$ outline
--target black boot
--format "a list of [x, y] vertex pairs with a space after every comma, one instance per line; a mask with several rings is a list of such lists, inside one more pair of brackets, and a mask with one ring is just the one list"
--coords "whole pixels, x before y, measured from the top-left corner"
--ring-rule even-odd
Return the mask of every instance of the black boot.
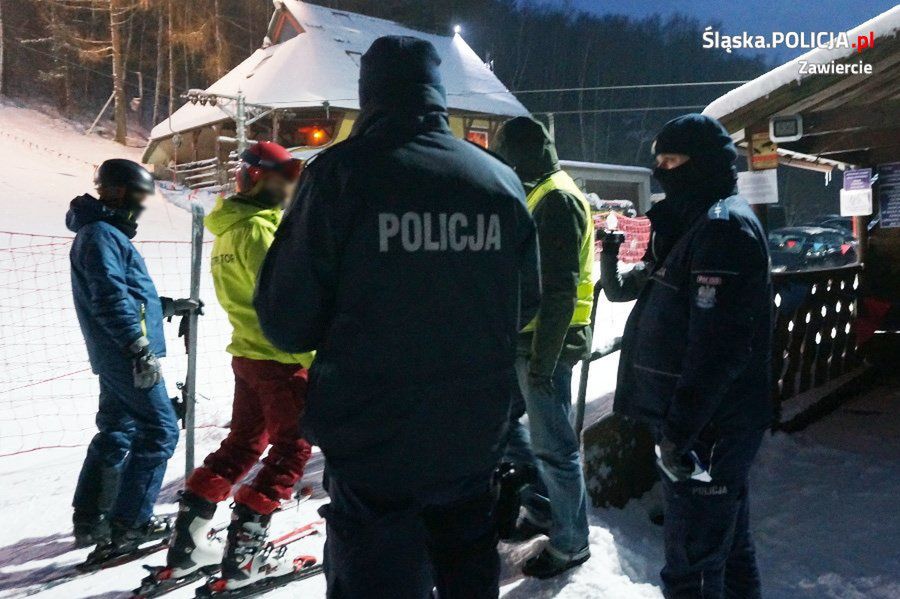
[[587, 561], [590, 557], [589, 547], [585, 547], [574, 554], [564, 554], [548, 546], [543, 549], [541, 553], [527, 560], [524, 565], [522, 571], [527, 576], [543, 579], [554, 577]]
[[210, 524], [215, 514], [217, 505], [186, 490], [181, 496], [179, 511], [175, 524], [167, 555], [167, 567], [172, 569], [172, 576], [176, 578], [184, 576], [204, 567], [219, 563], [222, 558], [223, 549], [221, 540], [210, 534], [211, 530]]
[[108, 542], [98, 545], [96, 549], [90, 553], [84, 565], [88, 566], [105, 561], [119, 556], [126, 555], [136, 550], [142, 545], [149, 542], [164, 539], [170, 536], [172, 531], [171, 523], [168, 519], [151, 516], [150, 520], [143, 524], [135, 527], [130, 527], [116, 521], [112, 522], [110, 538]]
[[107, 543], [110, 538], [110, 526], [109, 521], [105, 514], [87, 514], [76, 510], [73, 515], [73, 532], [75, 540], [75, 546], [80, 548]]

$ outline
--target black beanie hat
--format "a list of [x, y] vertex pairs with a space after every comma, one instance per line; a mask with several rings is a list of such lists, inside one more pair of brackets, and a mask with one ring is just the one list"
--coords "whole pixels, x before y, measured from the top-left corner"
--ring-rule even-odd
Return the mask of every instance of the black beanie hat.
[[722, 166], [729, 166], [734, 163], [737, 157], [737, 150], [729, 134], [717, 120], [701, 114], [692, 113], [675, 118], [666, 123], [657, 136], [653, 148], [654, 154], [668, 153], [685, 154], [699, 164]]
[[420, 85], [441, 86], [442, 81], [439, 69], [441, 59], [434, 46], [426, 40], [409, 36], [384, 36], [375, 40], [361, 59], [359, 87], [361, 107], [377, 95], [395, 95], [410, 86]]
[[545, 126], [539, 121], [529, 116], [520, 116], [505, 122], [498, 132], [492, 145], [492, 150], [505, 160], [518, 174], [523, 183], [530, 184], [546, 175], [559, 169], [557, 150]]

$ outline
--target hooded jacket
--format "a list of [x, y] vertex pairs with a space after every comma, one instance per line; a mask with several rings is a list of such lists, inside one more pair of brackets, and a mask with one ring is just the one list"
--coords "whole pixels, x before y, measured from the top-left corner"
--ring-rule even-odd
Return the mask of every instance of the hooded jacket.
[[205, 219], [205, 226], [216, 236], [211, 255], [211, 268], [217, 299], [227, 313], [233, 329], [232, 339], [226, 350], [232, 355], [257, 360], [269, 360], [287, 364], [301, 364], [308, 369], [314, 357], [311, 353], [296, 354], [278, 350], [263, 334], [252, 302], [258, 273], [281, 220], [282, 212], [281, 208], [262, 208], [243, 199], [239, 195], [226, 199], [220, 199]]
[[[519, 337], [519, 355], [529, 356], [529, 369], [532, 374], [550, 377], [560, 359], [573, 365], [588, 353], [591, 345], [591, 328], [582, 324], [572, 324], [579, 293], [579, 283], [582, 278], [580, 256], [588, 225], [593, 226], [589, 209], [582, 200], [566, 190], [557, 188], [547, 193], [533, 209], [532, 214], [536, 224], [540, 246], [542, 297], [536, 320]], [[555, 146], [546, 129], [541, 123], [529, 117], [516, 117], [503, 125], [492, 149], [513, 167], [529, 194], [549, 178], [561, 170]], [[588, 244], [593, 240], [593, 229]], [[588, 295], [593, 300], [592, 288]], [[592, 254], [589, 267], [593, 265]]]
[[330, 475], [353, 484], [403, 489], [447, 482], [492, 471], [499, 457], [515, 382], [513, 368], [517, 330], [534, 316], [539, 298], [538, 259], [535, 228], [524, 202], [523, 187], [513, 171], [482, 149], [452, 137], [438, 71], [439, 57], [430, 42], [408, 37], [385, 37], [375, 41], [362, 60], [360, 87], [362, 111], [352, 138], [320, 154], [308, 164], [292, 204], [260, 272], [255, 303], [264, 334], [285, 351], [318, 350], [311, 372], [304, 429], [323, 450]]
[[119, 211], [111, 209], [89, 194], [74, 199], [66, 216], [66, 227], [76, 234], [70, 252], [71, 278], [75, 309], [86, 344], [92, 368], [96, 374], [110, 368], [131, 368], [127, 348], [142, 335], [148, 337], [150, 351], [159, 356], [165, 356], [162, 307], [154, 284], [147, 271], [144, 261], [130, 240], [136, 229], [133, 221]]
[[[687, 115], [667, 123], [657, 139], [656, 152], [688, 153], [690, 160], [681, 167], [665, 172], [662, 180], [667, 196], [647, 213], [654, 229], [644, 271], [617, 283], [611, 273], [605, 271], [601, 280], [613, 297], [638, 292], [638, 299], [627, 321], [623, 339], [614, 407], [615, 412], [655, 425], [681, 450], [687, 450], [697, 438], [761, 430], [770, 425], [775, 411], [771, 398], [772, 292], [766, 236], [758, 220], [745, 200], [734, 194], [735, 176], [733, 164], [736, 154], [730, 138], [718, 122], [700, 115]], [[646, 279], [642, 287], [635, 283], [639, 277]]]

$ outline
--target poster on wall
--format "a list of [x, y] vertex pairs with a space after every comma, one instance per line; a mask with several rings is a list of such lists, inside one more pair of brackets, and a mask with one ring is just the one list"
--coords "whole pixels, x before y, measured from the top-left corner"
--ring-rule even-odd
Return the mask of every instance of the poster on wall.
[[871, 169], [866, 168], [845, 171], [843, 178], [843, 187], [840, 191], [840, 212], [842, 216], [866, 216], [872, 214], [872, 208]]
[[900, 162], [895, 162], [878, 165], [878, 189], [880, 224], [881, 228], [900, 228]]
[[778, 195], [777, 170], [772, 169], [760, 171], [747, 171], [738, 173], [738, 193], [751, 204], [774, 204], [778, 203]]

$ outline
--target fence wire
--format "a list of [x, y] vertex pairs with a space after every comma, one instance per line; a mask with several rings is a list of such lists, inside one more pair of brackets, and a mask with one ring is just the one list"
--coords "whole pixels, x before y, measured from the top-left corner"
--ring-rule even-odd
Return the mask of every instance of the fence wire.
[[[91, 372], [83, 339], [76, 317], [70, 283], [69, 254], [72, 238], [0, 232], [0, 432], [0, 457], [45, 448], [87, 445], [94, 433], [99, 389], [96, 375]], [[226, 315], [216, 301], [209, 266], [210, 242], [205, 242], [200, 294], [207, 306], [199, 324], [196, 420], [198, 427], [227, 426], [233, 389], [229, 355], [224, 350], [230, 338], [231, 328]], [[143, 257], [161, 296], [184, 297], [189, 293], [191, 242], [137, 241], [135, 245]], [[163, 361], [163, 371], [170, 396], [180, 395], [176, 383], [184, 381], [187, 359], [183, 340], [177, 337], [178, 321], [165, 324], [167, 356]]]
[[[69, 252], [73, 238], [0, 231], [0, 457], [42, 449], [87, 445], [94, 433], [99, 389], [96, 375], [92, 374], [73, 303], [70, 279]], [[209, 265], [212, 241], [204, 242], [201, 276], [201, 297], [205, 302], [205, 312], [199, 323], [196, 388], [196, 428], [229, 425], [233, 387], [229, 355], [225, 351], [232, 329], [225, 313], [216, 300]], [[142, 255], [161, 296], [188, 297], [191, 267], [191, 242], [138, 241], [134, 244]], [[177, 384], [185, 380], [187, 357], [183, 340], [177, 337], [178, 321], [166, 323], [167, 357], [163, 359], [163, 371], [170, 396], [180, 395]], [[621, 218], [618, 227], [627, 235], [619, 256], [621, 262], [637, 262], [646, 250], [650, 225], [644, 218]], [[631, 305], [604, 305], [598, 312], [598, 344], [605, 343], [622, 328]]]

